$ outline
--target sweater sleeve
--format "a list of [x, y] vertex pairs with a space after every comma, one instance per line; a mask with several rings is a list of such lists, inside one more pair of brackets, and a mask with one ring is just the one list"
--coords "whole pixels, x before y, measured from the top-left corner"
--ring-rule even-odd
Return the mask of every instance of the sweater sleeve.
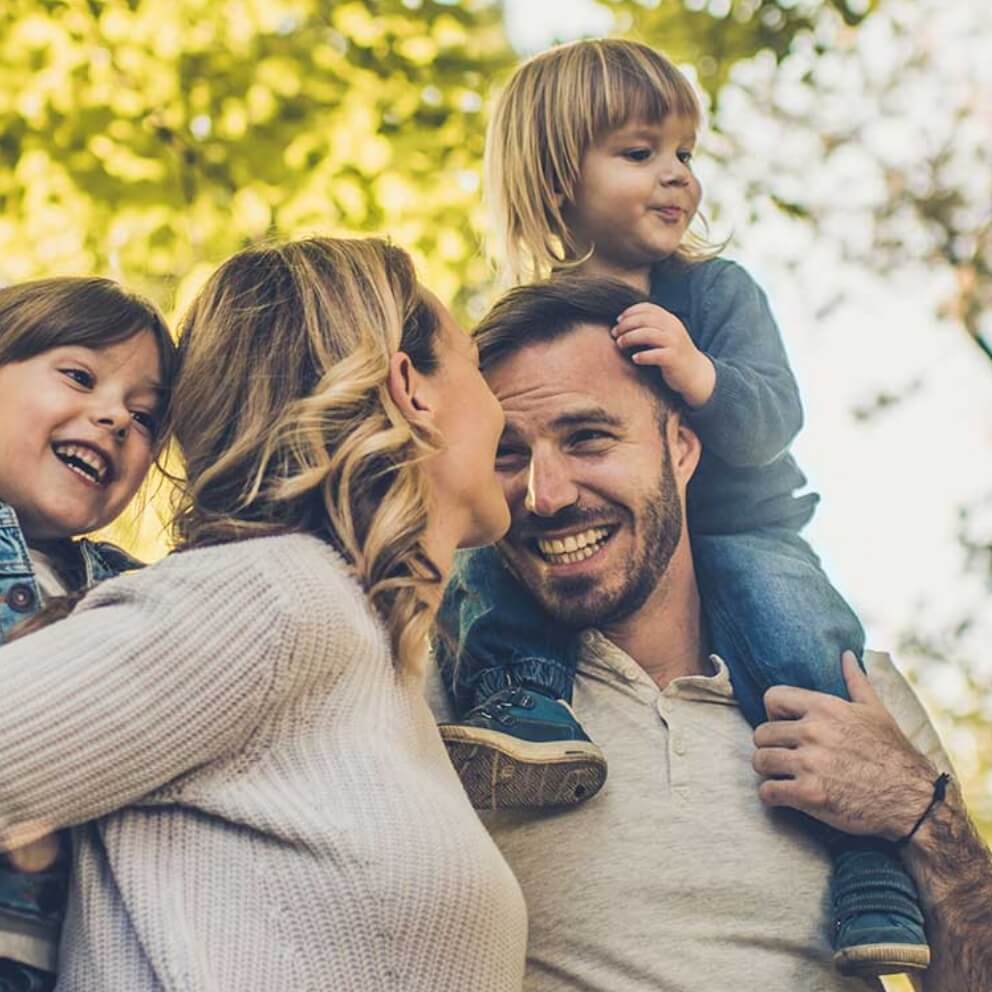
[[779, 331], [764, 293], [740, 265], [724, 263], [702, 293], [702, 314], [696, 343], [713, 361], [717, 375], [714, 391], [706, 405], [689, 412], [689, 421], [706, 447], [730, 465], [741, 468], [762, 466], [773, 461], [785, 451], [802, 426], [803, 414], [797, 385], [791, 371]]
[[210, 549], [177, 555], [141, 572], [108, 581], [95, 589], [68, 619], [0, 648], [0, 846], [16, 846], [48, 830], [87, 821], [130, 804], [189, 770], [245, 744], [271, 703], [280, 661], [291, 641], [273, 582], [230, 555], [213, 557]]

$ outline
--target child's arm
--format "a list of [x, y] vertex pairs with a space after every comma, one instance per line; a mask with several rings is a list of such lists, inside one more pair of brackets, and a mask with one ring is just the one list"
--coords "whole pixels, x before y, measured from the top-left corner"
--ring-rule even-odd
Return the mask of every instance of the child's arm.
[[726, 262], [714, 270], [716, 274], [702, 289], [701, 317], [692, 337], [678, 317], [651, 303], [636, 304], [621, 315], [613, 332], [620, 347], [642, 349], [633, 358], [638, 364], [658, 366], [669, 387], [682, 395], [689, 409], [689, 420], [707, 449], [735, 467], [754, 467], [770, 463], [785, 451], [802, 426], [802, 409], [798, 389], [765, 294], [741, 267]]

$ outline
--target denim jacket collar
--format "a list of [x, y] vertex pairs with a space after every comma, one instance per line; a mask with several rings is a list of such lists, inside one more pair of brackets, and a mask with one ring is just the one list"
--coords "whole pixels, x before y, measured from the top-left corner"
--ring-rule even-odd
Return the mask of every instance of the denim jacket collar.
[[[41, 607], [43, 600], [26, 541], [15, 511], [10, 505], [0, 501], [0, 644], [4, 638], [4, 634], [15, 624], [33, 614]], [[80, 552], [84, 570], [84, 584], [88, 587], [128, 569], [140, 567], [140, 563], [113, 545], [81, 539], [75, 542]]]

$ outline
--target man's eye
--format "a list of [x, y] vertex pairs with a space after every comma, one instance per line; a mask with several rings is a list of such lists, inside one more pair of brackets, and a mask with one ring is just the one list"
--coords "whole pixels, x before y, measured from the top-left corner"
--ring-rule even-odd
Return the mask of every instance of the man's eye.
[[58, 370], [64, 375], [78, 384], [86, 388], [92, 388], [94, 382], [94, 378], [88, 371], [78, 368], [68, 367]]
[[622, 152], [623, 156], [629, 160], [637, 162], [647, 161], [652, 156], [652, 149], [644, 147], [626, 149]]
[[600, 430], [588, 429], [575, 432], [570, 439], [571, 446], [591, 446], [612, 440], [612, 435]]

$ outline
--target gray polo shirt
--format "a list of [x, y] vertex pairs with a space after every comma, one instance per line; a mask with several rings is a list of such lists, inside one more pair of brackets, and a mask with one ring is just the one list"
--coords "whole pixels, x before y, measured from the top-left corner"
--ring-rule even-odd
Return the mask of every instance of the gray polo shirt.
[[[830, 859], [791, 812], [766, 809], [757, 796], [758, 775], [751, 769], [752, 731], [737, 706], [725, 664], [714, 656], [712, 674], [676, 679], [662, 691], [631, 658], [596, 631], [585, 632], [574, 692], [574, 707], [582, 725], [608, 756], [610, 777], [599, 795], [587, 803], [560, 813], [530, 811], [490, 813], [482, 817], [524, 889], [530, 924], [525, 992], [727, 992], [816, 992], [879, 989], [877, 982], [841, 978], [833, 968], [828, 935]], [[944, 769], [950, 767], [935, 732], [913, 692], [886, 655], [868, 651], [867, 665], [872, 683], [914, 745]], [[449, 717], [435, 682], [432, 699], [440, 716]]]

